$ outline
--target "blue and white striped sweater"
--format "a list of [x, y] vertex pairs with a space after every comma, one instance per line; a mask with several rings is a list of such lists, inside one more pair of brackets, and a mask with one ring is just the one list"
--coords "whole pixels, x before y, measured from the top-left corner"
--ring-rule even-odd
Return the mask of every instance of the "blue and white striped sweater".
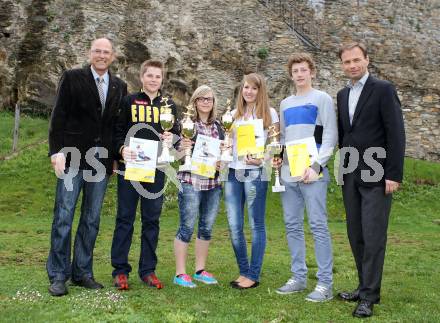
[[317, 161], [323, 168], [327, 163], [332, 154], [337, 141], [337, 130], [336, 115], [332, 98], [325, 92], [313, 89], [305, 95], [301, 96], [290, 96], [283, 100], [280, 105], [280, 119], [281, 141], [283, 144], [290, 141], [315, 136], [319, 153]]

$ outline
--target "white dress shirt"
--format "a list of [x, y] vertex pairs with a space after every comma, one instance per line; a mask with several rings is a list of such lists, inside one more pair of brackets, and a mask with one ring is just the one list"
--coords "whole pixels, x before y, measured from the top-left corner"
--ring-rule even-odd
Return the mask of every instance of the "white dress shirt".
[[368, 71], [361, 79], [354, 84], [353, 85], [351, 81], [349, 81], [347, 85], [350, 89], [349, 94], [349, 98], [348, 102], [349, 108], [349, 114], [350, 126], [352, 123], [353, 117], [355, 113], [356, 107], [358, 102], [364, 86], [369, 75]]

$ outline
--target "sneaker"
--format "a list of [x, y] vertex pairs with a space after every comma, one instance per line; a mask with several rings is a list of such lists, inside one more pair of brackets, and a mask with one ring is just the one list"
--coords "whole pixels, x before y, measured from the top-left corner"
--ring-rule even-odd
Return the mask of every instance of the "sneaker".
[[332, 289], [331, 287], [327, 287], [323, 285], [318, 284], [315, 288], [305, 299], [305, 300], [313, 302], [324, 302], [332, 299], [333, 298]]
[[193, 283], [191, 278], [189, 275], [185, 274], [180, 274], [182, 275], [175, 276], [173, 282], [178, 285], [183, 287], [194, 288], [196, 287], [196, 284]]
[[218, 284], [218, 282], [211, 273], [210, 273], [206, 271], [203, 271], [199, 274], [195, 273], [193, 276], [194, 279], [198, 281], [202, 282], [206, 284]]
[[142, 281], [148, 286], [154, 288], [161, 289], [165, 286], [163, 284], [158, 278], [155, 274], [154, 272], [151, 273], [146, 275], [142, 277]]
[[118, 274], [114, 279], [114, 286], [118, 288], [120, 290], [127, 290], [129, 289], [128, 280], [128, 276], [125, 274]]
[[293, 278], [290, 278], [286, 283], [285, 285], [281, 287], [276, 290], [276, 293], [281, 294], [289, 294], [293, 293], [300, 292], [306, 289], [306, 282], [300, 282]]

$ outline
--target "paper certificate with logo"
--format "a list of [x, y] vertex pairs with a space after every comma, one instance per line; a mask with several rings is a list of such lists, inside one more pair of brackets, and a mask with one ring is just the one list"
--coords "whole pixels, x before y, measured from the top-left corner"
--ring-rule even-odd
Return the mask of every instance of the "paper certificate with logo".
[[316, 161], [318, 154], [316, 143], [314, 137], [309, 137], [298, 140], [290, 141], [286, 143], [286, 147], [288, 160], [289, 164], [290, 174], [293, 177], [299, 177], [303, 176], [305, 169], [312, 165]]
[[198, 175], [209, 178], [214, 178], [216, 171], [216, 164], [220, 157], [220, 145], [221, 141], [218, 139], [210, 137], [203, 135], [198, 135], [196, 141], [191, 159], [192, 163], [192, 173]]
[[237, 122], [235, 125], [236, 129], [237, 143], [237, 155], [240, 157], [250, 154], [258, 155], [255, 157], [259, 158], [263, 157], [264, 151], [264, 134], [263, 119], [253, 119], [255, 120], [243, 121]]
[[129, 147], [131, 150], [136, 152], [136, 158], [133, 160], [126, 163], [126, 167], [124, 179], [129, 180], [151, 183], [154, 183], [155, 177], [156, 165], [158, 149], [158, 141], [149, 140], [131, 137], [129, 143]]

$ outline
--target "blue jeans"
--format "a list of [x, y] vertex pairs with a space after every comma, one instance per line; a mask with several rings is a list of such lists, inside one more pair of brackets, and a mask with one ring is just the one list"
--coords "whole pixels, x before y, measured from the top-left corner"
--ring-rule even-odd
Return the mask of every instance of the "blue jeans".
[[[239, 269], [240, 275], [248, 278], [254, 281], [259, 281], [266, 244], [265, 216], [266, 198], [268, 182], [262, 179], [262, 169], [234, 170], [236, 169], [229, 169], [228, 180], [225, 184], [225, 201], [232, 245], [236, 258]], [[252, 233], [252, 250], [250, 264], [247, 255], [247, 245], [243, 230], [244, 222], [244, 206], [245, 202], [247, 205], [249, 220]]]
[[[138, 273], [141, 278], [150, 273], [154, 272], [156, 268], [157, 262], [156, 250], [159, 236], [159, 218], [161, 213], [163, 201], [163, 194], [156, 198], [150, 198], [141, 196], [132, 185], [130, 181], [125, 180], [122, 175], [118, 175], [118, 185], [117, 189], [118, 201], [116, 221], [111, 250], [111, 262], [114, 269], [112, 275], [124, 274], [128, 275], [131, 272], [132, 268], [128, 261], [128, 255], [131, 246], [137, 207], [140, 198], [141, 204], [141, 219], [142, 223], [141, 236], [141, 249], [139, 261]], [[149, 192], [159, 192], [163, 186], [163, 176], [157, 172], [156, 177], [156, 182], [151, 184], [141, 183], [142, 187]], [[159, 175], [162, 179], [158, 180]]]
[[[74, 280], [79, 280], [84, 276], [93, 277], [93, 251], [99, 228], [101, 209], [108, 181], [108, 175], [105, 175], [104, 179], [99, 182], [88, 182], [84, 180], [84, 170], [79, 170], [78, 174], [72, 178], [72, 187], [66, 190], [65, 179], [58, 179], [57, 182], [53, 220], [51, 234], [51, 245], [48, 260], [46, 265], [48, 276], [50, 281], [57, 280], [67, 281], [70, 277]], [[73, 255], [73, 259], [71, 264], [71, 235], [72, 223], [78, 198], [81, 190], [83, 191], [81, 209], [81, 213], [74, 243]]]
[[198, 231], [197, 236], [198, 239], [209, 241], [211, 238], [212, 228], [216, 218], [218, 211], [221, 194], [221, 187], [216, 187], [210, 190], [196, 190], [193, 185], [186, 183], [182, 183], [182, 191], [179, 191], [178, 196], [180, 219], [180, 224], [175, 237], [182, 242], [189, 243], [191, 239], [197, 217], [199, 215]]
[[307, 282], [307, 276], [306, 255], [304, 233], [304, 207], [306, 207], [309, 225], [312, 233], [315, 245], [315, 254], [318, 268], [317, 277], [319, 283], [328, 287], [332, 286], [332, 270], [333, 264], [331, 239], [327, 223], [326, 201], [328, 181], [330, 180], [327, 168], [323, 171], [324, 176], [317, 181], [309, 184], [301, 182], [284, 182], [286, 189], [282, 194], [282, 201], [287, 239], [291, 255], [291, 271], [296, 279], [303, 282]]

